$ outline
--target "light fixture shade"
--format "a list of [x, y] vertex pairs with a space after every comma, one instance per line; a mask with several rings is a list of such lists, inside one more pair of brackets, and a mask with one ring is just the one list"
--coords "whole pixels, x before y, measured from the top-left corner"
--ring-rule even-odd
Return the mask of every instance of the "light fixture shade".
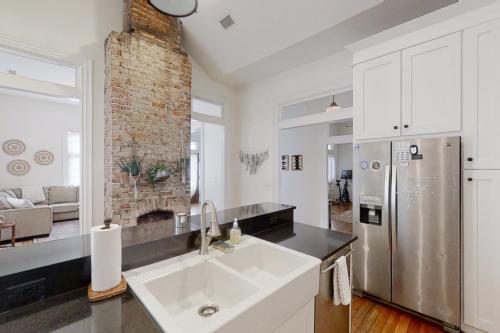
[[335, 103], [335, 98], [333, 95], [333, 99], [332, 102], [328, 108], [325, 110], [328, 112], [337, 111], [341, 110], [341, 107], [337, 105], [336, 101]]
[[196, 12], [198, 0], [148, 0], [151, 5], [156, 9], [160, 11], [165, 14], [176, 17], [184, 17], [189, 16]]

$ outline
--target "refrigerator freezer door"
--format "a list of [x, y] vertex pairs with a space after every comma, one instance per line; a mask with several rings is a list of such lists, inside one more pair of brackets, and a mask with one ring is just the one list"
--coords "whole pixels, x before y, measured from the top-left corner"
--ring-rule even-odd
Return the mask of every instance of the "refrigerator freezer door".
[[354, 243], [353, 261], [354, 269], [353, 276], [354, 288], [359, 291], [363, 291], [387, 301], [391, 300], [391, 266], [389, 228], [389, 195], [391, 155], [391, 142], [374, 143], [361, 144], [354, 147], [353, 175], [354, 190], [353, 203], [353, 233], [358, 236], [358, 241]]
[[456, 326], [460, 326], [460, 239], [461, 235], [460, 216], [460, 137], [399, 141], [393, 141], [393, 163], [396, 167], [397, 215], [394, 225], [392, 275], [392, 302], [399, 305]]

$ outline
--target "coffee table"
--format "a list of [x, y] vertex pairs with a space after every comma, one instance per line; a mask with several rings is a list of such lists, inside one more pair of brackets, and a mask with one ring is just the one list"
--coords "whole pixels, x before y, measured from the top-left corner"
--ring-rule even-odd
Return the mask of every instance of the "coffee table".
[[11, 228], [11, 244], [14, 248], [15, 246], [15, 241], [16, 243], [15, 236], [16, 223], [12, 221], [5, 221], [2, 223], [0, 223], [0, 241], [1, 239], [1, 233], [4, 229], [8, 229]]

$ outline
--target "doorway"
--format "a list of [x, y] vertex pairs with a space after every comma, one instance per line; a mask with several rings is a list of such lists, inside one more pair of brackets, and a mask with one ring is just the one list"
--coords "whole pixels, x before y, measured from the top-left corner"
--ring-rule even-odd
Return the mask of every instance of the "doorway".
[[352, 143], [343, 143], [341, 144], [327, 144], [327, 170], [328, 192], [328, 217], [330, 229], [342, 232], [352, 233], [352, 174], [353, 158]]
[[0, 48], [0, 74], [3, 83], [0, 92], [0, 143], [17, 151], [3, 150], [0, 156], [0, 164], [8, 166], [2, 169], [0, 180], [0, 189], [16, 189], [5, 195], [12, 199], [21, 200], [29, 205], [30, 215], [23, 215], [13, 206], [3, 206], [0, 213], [17, 225], [16, 246], [22, 246], [66, 238], [89, 232], [92, 221], [91, 187], [92, 183], [91, 171], [87, 166], [91, 164], [91, 137], [88, 133], [92, 117], [90, 105], [91, 95], [88, 85], [91, 80], [91, 63], [79, 64], [72, 64], [39, 50], [40, 55], [14, 48], [5, 47]]
[[197, 99], [193, 99], [193, 114], [191, 122], [191, 148], [190, 169], [191, 215], [199, 214], [201, 208], [200, 206], [204, 201], [209, 200], [213, 201], [217, 209], [224, 209], [224, 204], [225, 140], [225, 127], [222, 120], [222, 106], [217, 104]]

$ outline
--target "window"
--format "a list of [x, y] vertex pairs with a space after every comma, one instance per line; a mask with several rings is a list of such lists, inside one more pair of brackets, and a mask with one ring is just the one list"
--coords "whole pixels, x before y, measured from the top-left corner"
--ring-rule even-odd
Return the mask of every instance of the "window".
[[193, 98], [192, 101], [192, 112], [204, 115], [221, 118], [222, 116], [222, 107], [219, 105], [207, 102]]
[[43, 81], [71, 87], [76, 87], [76, 69], [69, 66], [55, 64], [18, 55], [0, 51], [0, 73], [15, 75], [40, 81]]
[[79, 132], [67, 132], [67, 151], [66, 153], [67, 163], [65, 179], [65, 184], [67, 185], [80, 186], [80, 167], [81, 153], [80, 140], [81, 136]]

